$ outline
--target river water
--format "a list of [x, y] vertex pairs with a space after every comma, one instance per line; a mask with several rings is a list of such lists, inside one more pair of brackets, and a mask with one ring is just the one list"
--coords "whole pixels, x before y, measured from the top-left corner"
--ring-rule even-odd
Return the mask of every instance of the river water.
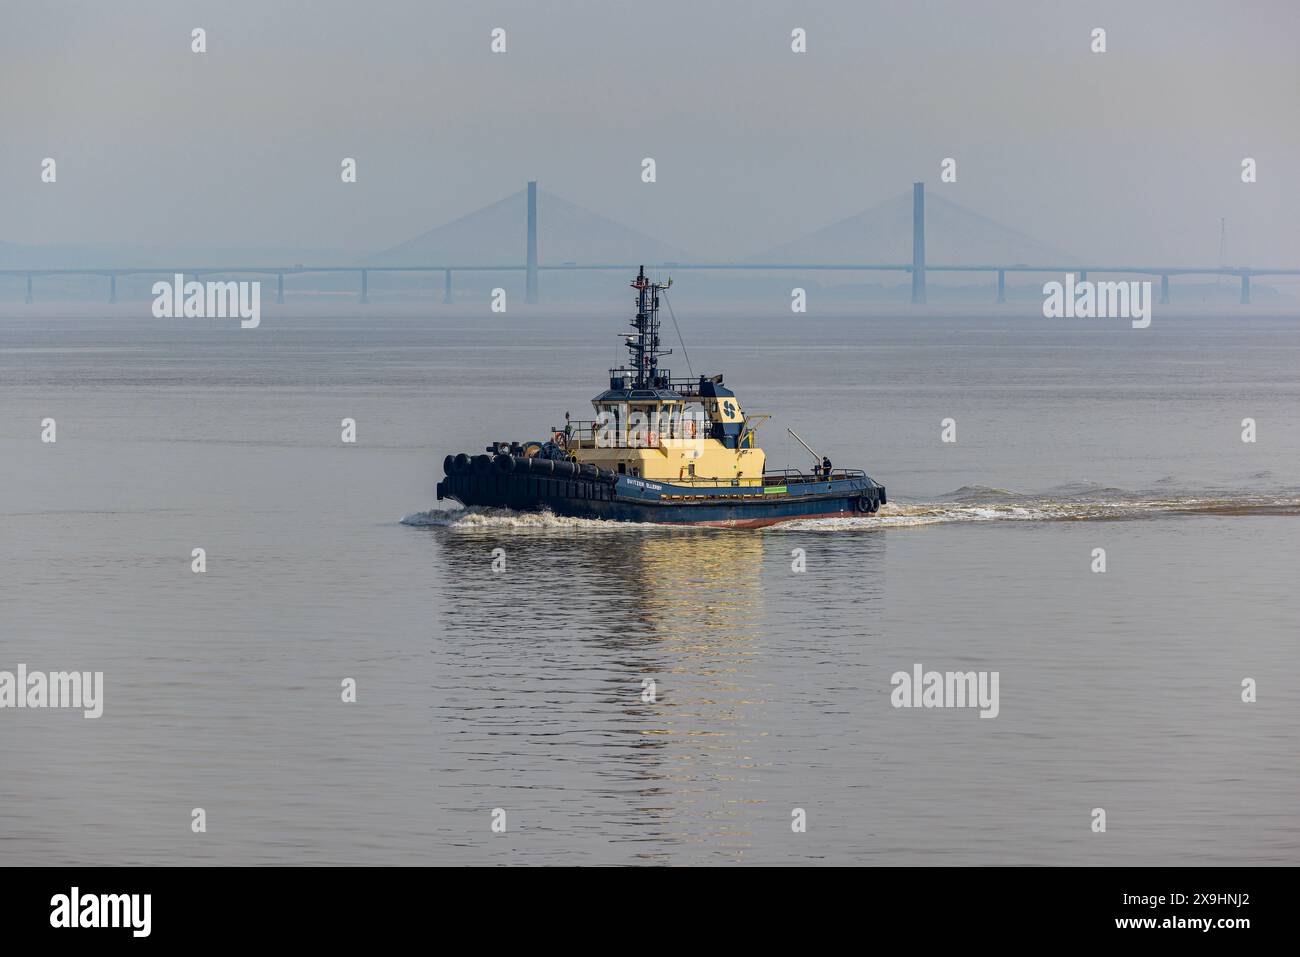
[[[265, 316], [256, 331], [223, 321], [40, 316], [0, 319], [0, 670], [103, 671], [104, 715], [89, 721], [76, 710], [0, 709], [0, 864], [516, 863], [1259, 864], [1300, 862], [1300, 614], [1294, 579], [1300, 563], [1300, 322], [1261, 314], [1158, 316], [1146, 331], [1113, 320], [1052, 321], [1003, 315], [691, 315], [676, 302], [694, 373], [724, 371], [748, 412], [774, 415], [759, 433], [772, 466], [807, 464], [787, 426], [843, 467], [862, 467], [888, 487], [891, 504], [873, 518], [805, 521], [763, 530], [677, 529], [462, 511], [434, 500], [443, 454], [536, 435], [588, 409], [617, 353], [625, 316], [437, 307], [434, 315]], [[923, 669], [998, 672], [999, 710], [893, 708], [891, 675]], [[356, 419], [357, 442], [341, 442], [342, 419]], [[57, 420], [57, 442], [40, 441], [44, 418]], [[192, 549], [206, 549], [206, 572], [191, 571]], [[192, 809], [205, 809], [207, 832], [192, 831]], [[1257, 682], [1257, 701], [1241, 701], [1245, 678]], [[356, 681], [356, 702], [341, 701], [345, 678]], [[678, 348], [672, 373], [690, 372]]]

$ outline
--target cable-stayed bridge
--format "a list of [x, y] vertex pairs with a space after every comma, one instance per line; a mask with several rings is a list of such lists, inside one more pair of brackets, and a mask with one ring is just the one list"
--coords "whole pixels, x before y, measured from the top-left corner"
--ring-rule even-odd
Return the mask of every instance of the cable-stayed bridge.
[[[34, 281], [39, 277], [81, 276], [103, 277], [108, 280], [107, 302], [116, 303], [119, 278], [183, 275], [187, 281], [208, 277], [255, 276], [276, 277], [276, 302], [284, 303], [285, 277], [312, 275], [355, 275], [359, 302], [368, 303], [370, 274], [443, 274], [443, 302], [452, 303], [454, 273], [525, 273], [525, 302], [539, 302], [541, 272], [634, 271], [640, 266], [676, 270], [796, 272], [902, 273], [911, 276], [911, 301], [916, 304], [926, 303], [927, 273], [975, 273], [996, 276], [996, 302], [1005, 302], [1007, 275], [1074, 274], [1081, 283], [1090, 274], [1143, 276], [1160, 279], [1160, 303], [1170, 302], [1170, 278], [1184, 276], [1228, 276], [1240, 282], [1240, 303], [1251, 303], [1251, 278], [1271, 276], [1300, 276], [1300, 269], [1158, 264], [1120, 264], [1066, 260], [1036, 264], [1020, 262], [991, 262], [971, 264], [928, 263], [926, 257], [926, 223], [924, 183], [914, 183], [912, 199], [912, 257], [910, 262], [727, 262], [639, 261], [545, 264], [538, 262], [539, 216], [536, 181], [528, 182], [524, 225], [525, 238], [523, 262], [478, 262], [458, 260], [412, 264], [367, 263], [363, 265], [252, 265], [205, 263], [170, 266], [124, 266], [43, 268], [29, 267], [0, 269], [0, 275], [26, 278], [26, 303], [34, 302]], [[394, 253], [409, 246], [395, 247]]]

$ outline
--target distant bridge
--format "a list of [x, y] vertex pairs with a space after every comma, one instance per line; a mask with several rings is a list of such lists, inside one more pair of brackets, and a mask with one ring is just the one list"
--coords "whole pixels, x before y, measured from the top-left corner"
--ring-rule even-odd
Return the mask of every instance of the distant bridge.
[[[913, 193], [913, 260], [909, 263], [683, 263], [679, 262], [645, 263], [646, 267], [669, 270], [745, 271], [897, 272], [912, 276], [912, 303], [926, 302], [926, 273], [937, 272], [997, 274], [997, 303], [1005, 302], [1006, 274], [1074, 274], [1083, 282], [1089, 273], [1160, 277], [1160, 303], [1169, 303], [1169, 277], [1195, 275], [1238, 277], [1241, 304], [1251, 303], [1251, 277], [1278, 276], [1300, 276], [1300, 269], [1280, 269], [1227, 266], [1149, 266], [1086, 264], [1032, 265], [1024, 264], [932, 265], [925, 262], [924, 185], [916, 182]], [[443, 303], [452, 303], [452, 274], [459, 272], [525, 272], [526, 303], [538, 303], [538, 274], [543, 271], [634, 271], [643, 263], [619, 263], [540, 265], [537, 261], [537, 222], [536, 181], [528, 182], [526, 262], [522, 264], [459, 264], [404, 266], [332, 266], [202, 265], [170, 268], [162, 267], [40, 268], [0, 269], [0, 275], [26, 277], [26, 303], [33, 303], [33, 278], [51, 276], [105, 276], [109, 281], [108, 303], [116, 303], [118, 277], [146, 275], [170, 277], [179, 273], [191, 280], [206, 276], [256, 275], [277, 277], [276, 303], [284, 303], [284, 276], [315, 274], [356, 274], [359, 280], [359, 303], [369, 303], [368, 286], [370, 273], [444, 273]]]
[[[1239, 267], [1129, 266], [1082, 264], [1042, 265], [1006, 264], [968, 265], [927, 265], [918, 270], [911, 264], [678, 263], [645, 263], [646, 267], [666, 270], [840, 272], [893, 272], [913, 275], [913, 302], [925, 303], [925, 272], [983, 273], [997, 274], [997, 303], [1005, 302], [1006, 274], [1074, 274], [1083, 282], [1089, 273], [1160, 277], [1160, 303], [1170, 302], [1169, 277], [1194, 275], [1239, 277], [1241, 303], [1250, 304], [1252, 277], [1275, 276], [1300, 276], [1300, 269], [1259, 269]], [[26, 303], [34, 302], [33, 278], [53, 276], [101, 276], [109, 279], [108, 303], [117, 302], [117, 278], [142, 275], [168, 277], [181, 273], [190, 281], [205, 276], [251, 275], [277, 277], [276, 303], [283, 303], [285, 276], [316, 274], [355, 274], [359, 281], [359, 303], [367, 303], [370, 273], [444, 273], [443, 303], [452, 303], [452, 274], [459, 272], [524, 272], [534, 279], [531, 288], [536, 291], [536, 274], [545, 271], [567, 272], [588, 271], [635, 272], [642, 263], [538, 265], [531, 270], [524, 265], [336, 266], [219, 266], [102, 268], [0, 269], [0, 275], [26, 277]], [[529, 302], [538, 302], [535, 291]]]

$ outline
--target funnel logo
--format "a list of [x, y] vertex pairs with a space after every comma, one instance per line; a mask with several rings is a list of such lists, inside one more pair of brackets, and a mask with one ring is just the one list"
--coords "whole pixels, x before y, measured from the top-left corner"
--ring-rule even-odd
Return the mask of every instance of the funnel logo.
[[734, 418], [737, 413], [734, 403], [728, 400], [724, 402], [724, 412], [727, 418]]

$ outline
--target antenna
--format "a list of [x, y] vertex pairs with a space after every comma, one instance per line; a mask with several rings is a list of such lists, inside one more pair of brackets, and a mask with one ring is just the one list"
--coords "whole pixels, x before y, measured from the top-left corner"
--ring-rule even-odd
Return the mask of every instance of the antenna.
[[[682, 335], [665, 288], [664, 302], [668, 307], [673, 324], [678, 336], [691, 378], [694, 379], [693, 369], [689, 357]], [[669, 279], [669, 285], [671, 285], [671, 276]]]
[[786, 429], [814, 458], [819, 464], [822, 457], [807, 444], [803, 441], [801, 437], [791, 429]]

